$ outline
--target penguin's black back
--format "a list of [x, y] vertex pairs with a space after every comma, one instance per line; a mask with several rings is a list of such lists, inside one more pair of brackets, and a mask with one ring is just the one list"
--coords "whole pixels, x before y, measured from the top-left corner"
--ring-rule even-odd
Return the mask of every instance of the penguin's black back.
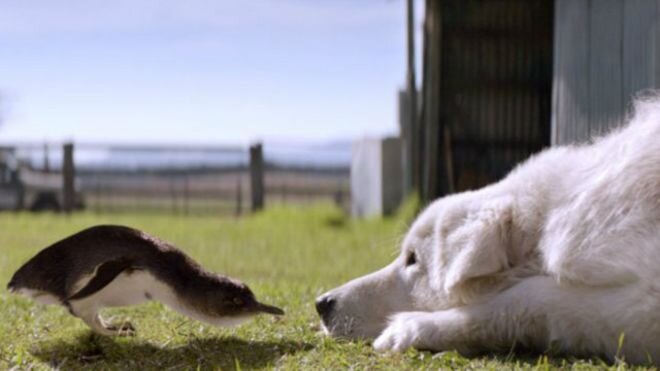
[[[172, 245], [138, 230], [129, 227], [113, 225], [101, 225], [86, 229], [57, 242], [45, 248], [23, 265], [13, 276], [8, 287], [15, 289], [25, 288], [49, 292], [64, 301], [74, 294], [73, 287], [83, 275], [92, 273], [97, 266], [113, 266], [117, 274], [126, 269], [137, 270], [147, 270], [160, 280], [165, 282], [176, 291], [183, 292], [192, 280], [197, 285], [203, 285], [210, 280], [214, 281], [215, 275], [206, 272], [196, 262]], [[95, 288], [86, 288], [93, 291]]]

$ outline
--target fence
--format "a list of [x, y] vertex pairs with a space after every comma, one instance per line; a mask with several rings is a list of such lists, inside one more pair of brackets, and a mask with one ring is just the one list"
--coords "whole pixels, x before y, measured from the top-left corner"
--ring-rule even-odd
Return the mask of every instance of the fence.
[[49, 146], [32, 144], [12, 146], [11, 150], [26, 168], [52, 174], [61, 174], [59, 169], [70, 169], [61, 175], [75, 172], [75, 183], [71, 177], [62, 176], [60, 198], [63, 207], [75, 197], [67, 194], [73, 187], [84, 201], [85, 208], [98, 213], [117, 212], [164, 212], [178, 214], [207, 214], [238, 215], [262, 208], [264, 204], [334, 202], [348, 209], [349, 197], [349, 157], [348, 146], [339, 149], [320, 146], [282, 145], [256, 145], [249, 149], [238, 146], [217, 146], [213, 147], [183, 146], [122, 145], [79, 143], [72, 147], [73, 165], [62, 160], [67, 158], [61, 146]]

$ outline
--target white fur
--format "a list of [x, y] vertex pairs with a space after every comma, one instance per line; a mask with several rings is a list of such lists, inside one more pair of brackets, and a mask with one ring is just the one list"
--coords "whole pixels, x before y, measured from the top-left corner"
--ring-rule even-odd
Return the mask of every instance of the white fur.
[[[375, 349], [401, 351], [409, 347], [440, 351], [454, 349], [467, 353], [511, 349], [516, 343], [543, 351], [550, 349], [576, 355], [594, 355], [612, 359], [618, 356], [636, 363], [652, 361], [660, 364], [660, 104], [657, 100], [637, 103], [635, 115], [628, 125], [589, 145], [558, 147], [547, 150], [523, 163], [501, 181], [480, 190], [453, 195], [435, 201], [416, 220], [404, 240], [400, 257], [382, 270], [352, 281], [327, 293], [336, 299], [334, 311], [324, 327], [330, 335], [352, 338], [375, 338]], [[406, 266], [404, 262], [413, 250], [417, 259], [417, 264]], [[624, 341], [618, 348], [622, 333]]]

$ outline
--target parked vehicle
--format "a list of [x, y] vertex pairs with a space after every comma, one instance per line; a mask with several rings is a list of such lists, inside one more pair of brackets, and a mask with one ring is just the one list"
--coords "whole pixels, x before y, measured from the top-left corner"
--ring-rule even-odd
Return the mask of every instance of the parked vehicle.
[[[3, 151], [0, 155], [0, 210], [59, 211], [63, 208], [63, 178], [61, 173], [55, 172], [49, 172], [34, 169], [17, 159], [11, 152]], [[74, 207], [81, 210], [84, 206], [83, 197], [79, 191], [74, 194]]]

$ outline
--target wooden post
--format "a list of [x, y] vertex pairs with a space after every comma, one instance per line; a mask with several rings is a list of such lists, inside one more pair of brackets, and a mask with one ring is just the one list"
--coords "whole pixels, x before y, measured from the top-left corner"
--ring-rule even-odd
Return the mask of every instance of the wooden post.
[[183, 205], [184, 215], [188, 216], [189, 212], [189, 178], [187, 174], [184, 175], [183, 192], [183, 200], [184, 204]]
[[334, 199], [335, 205], [339, 206], [338, 207], [343, 209], [344, 201], [344, 197], [343, 186], [340, 181], [339, 183], [338, 181], [337, 188], [337, 189], [334, 195]]
[[264, 174], [263, 151], [261, 142], [250, 146], [250, 169], [251, 185], [252, 211], [255, 212], [264, 208]]
[[101, 184], [98, 178], [99, 177], [95, 177], [95, 193], [96, 195], [94, 205], [94, 209], [96, 214], [99, 214], [101, 211]]
[[49, 147], [48, 142], [44, 143], [43, 152], [44, 150], [44, 172], [49, 173], [50, 173], [51, 169], [50, 170]]
[[177, 205], [177, 192], [176, 181], [175, 179], [171, 177], [169, 185], [172, 203], [172, 212], [173, 214], [177, 214], [178, 210]]
[[71, 212], [74, 208], [75, 198], [75, 177], [74, 154], [74, 147], [72, 143], [65, 143], [63, 147], [63, 162], [62, 166], [63, 186], [63, 192], [62, 203], [63, 211], [67, 213]]
[[443, 196], [454, 188], [453, 160], [451, 130], [447, 125], [444, 112], [446, 103], [443, 99], [441, 68], [442, 54], [442, 14], [441, 3], [433, 0], [427, 0], [424, 30], [424, 58], [423, 89], [422, 96], [423, 102], [422, 119], [419, 124], [419, 170], [419, 176], [420, 182], [418, 186], [422, 204], [427, 204], [438, 197]]
[[240, 217], [240, 216], [242, 212], [242, 175], [240, 172], [237, 177], [236, 199], [236, 203], [235, 214], [236, 217]]
[[414, 0], [407, 0], [406, 5], [407, 35], [407, 72], [406, 81], [407, 103], [407, 113], [408, 115], [406, 129], [402, 134], [403, 142], [404, 185], [403, 183], [404, 194], [408, 194], [418, 186], [419, 168], [418, 169], [419, 157], [419, 139], [417, 133], [417, 95], [415, 71], [415, 51], [414, 28]]

